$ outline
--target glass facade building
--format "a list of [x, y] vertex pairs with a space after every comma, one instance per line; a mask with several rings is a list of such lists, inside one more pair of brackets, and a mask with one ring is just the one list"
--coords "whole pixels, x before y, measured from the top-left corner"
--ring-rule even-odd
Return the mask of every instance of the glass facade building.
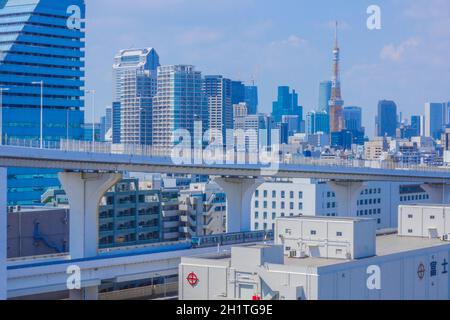
[[345, 127], [347, 130], [356, 131], [361, 131], [362, 129], [362, 110], [360, 107], [350, 106], [349, 107], [345, 107], [343, 112], [344, 114], [344, 119]]
[[[8, 0], [0, 2], [0, 87], [9, 89], [3, 93], [2, 124], [2, 142], [17, 139], [40, 140], [40, 130], [41, 82], [42, 80], [43, 128], [43, 140], [56, 142], [67, 137], [71, 139], [83, 139], [84, 105], [84, 25], [85, 7], [84, 0]], [[47, 188], [60, 186], [56, 170], [8, 169], [8, 205], [26, 205], [39, 204], [41, 195]]]
[[396, 137], [397, 121], [397, 107], [394, 101], [381, 100], [378, 104], [378, 113], [376, 123], [377, 132], [377, 136], [382, 137], [386, 136], [391, 137]]
[[289, 86], [279, 86], [278, 89], [278, 97], [277, 101], [273, 102], [273, 106], [272, 115], [277, 123], [281, 123], [283, 116], [294, 115], [298, 116], [298, 131], [300, 131], [300, 123], [303, 119], [303, 108], [298, 105], [298, 95], [294, 89], [291, 94]]
[[329, 102], [331, 98], [332, 85], [332, 81], [322, 81], [319, 86], [319, 95], [318, 110], [322, 112], [326, 112], [329, 113]]
[[446, 124], [446, 103], [427, 103], [425, 106], [425, 136], [438, 140], [441, 138], [441, 135], [444, 131]]
[[258, 95], [258, 90], [257, 86], [253, 85], [249, 86], [245, 86], [245, 101], [243, 102], [246, 102], [248, 107], [248, 114], [251, 115], [256, 115], [258, 111], [258, 106], [259, 102]]

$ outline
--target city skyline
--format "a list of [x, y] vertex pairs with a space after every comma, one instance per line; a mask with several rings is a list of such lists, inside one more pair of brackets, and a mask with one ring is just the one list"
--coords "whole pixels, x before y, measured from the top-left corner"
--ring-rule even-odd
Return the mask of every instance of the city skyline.
[[[443, 102], [449, 99], [445, 86], [447, 74], [443, 70], [450, 69], [448, 61], [444, 58], [448, 17], [447, 2], [435, 0], [434, 10], [425, 10], [423, 1], [412, 1], [407, 4], [379, 2], [382, 12], [382, 29], [373, 31], [367, 29], [366, 25], [368, 1], [357, 5], [337, 4], [321, 0], [319, 4], [283, 2], [293, 8], [291, 12], [299, 12], [298, 24], [285, 22], [279, 8], [270, 2], [260, 6], [253, 1], [245, 1], [236, 9], [231, 3], [219, 1], [213, 9], [201, 0], [189, 6], [183, 1], [153, 2], [135, 1], [135, 5], [121, 10], [119, 19], [116, 1], [108, 1], [108, 8], [101, 0], [89, 4], [87, 39], [87, 86], [97, 88], [96, 120], [101, 116], [106, 106], [111, 104], [112, 86], [111, 63], [115, 51], [129, 47], [153, 46], [160, 53], [162, 65], [171, 64], [192, 64], [204, 74], [221, 74], [234, 80], [255, 81], [259, 88], [260, 112], [270, 112], [270, 104], [275, 99], [278, 85], [288, 85], [299, 93], [299, 104], [304, 106], [305, 112], [316, 109], [320, 81], [331, 79], [331, 69], [333, 38], [333, 20], [340, 20], [340, 36], [343, 94], [346, 98], [346, 105], [360, 106], [363, 110], [363, 123], [369, 136], [374, 136], [374, 119], [379, 100], [388, 99], [394, 100], [406, 118], [414, 114], [423, 114], [425, 102]], [[159, 16], [168, 13], [166, 8], [171, 8], [173, 17], [179, 17], [181, 12], [194, 19], [191, 23], [181, 16], [179, 21], [184, 26], [183, 31], [173, 20], [167, 29]], [[106, 35], [105, 27], [115, 36], [113, 40]], [[91, 112], [87, 102], [86, 114], [88, 122]], [[225, 23], [231, 19], [237, 20], [232, 27]], [[397, 28], [398, 24], [406, 24], [412, 28]], [[133, 17], [133, 23], [127, 25], [128, 16]], [[243, 29], [241, 33], [231, 32], [235, 28]], [[196, 13], [194, 9], [203, 4], [201, 11]], [[325, 9], [318, 13], [318, 5]], [[151, 22], [158, 22], [152, 28]], [[210, 22], [213, 15], [216, 21]], [[432, 23], [426, 20], [433, 17]], [[284, 10], [285, 15], [292, 15]]]

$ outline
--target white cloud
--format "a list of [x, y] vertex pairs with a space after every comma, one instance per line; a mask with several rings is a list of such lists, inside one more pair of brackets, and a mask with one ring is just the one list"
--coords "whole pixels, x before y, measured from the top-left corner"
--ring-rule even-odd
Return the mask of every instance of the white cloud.
[[407, 40], [398, 45], [390, 44], [386, 45], [382, 50], [380, 56], [383, 60], [389, 60], [397, 62], [402, 60], [405, 55], [409, 50], [418, 46], [419, 46], [420, 42], [419, 38], [414, 37]]
[[207, 28], [201, 27], [197, 27], [182, 33], [180, 36], [176, 37], [180, 43], [184, 45], [210, 44], [215, 42], [221, 38], [221, 34], [220, 33]]
[[296, 35], [290, 35], [288, 38], [280, 41], [273, 41], [271, 44], [272, 47], [282, 46], [299, 47], [307, 43], [308, 42], [304, 39]]

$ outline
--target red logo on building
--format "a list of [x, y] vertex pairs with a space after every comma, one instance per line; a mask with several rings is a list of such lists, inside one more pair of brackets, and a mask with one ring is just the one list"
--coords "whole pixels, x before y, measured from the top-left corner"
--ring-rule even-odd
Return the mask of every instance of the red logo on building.
[[187, 279], [186, 277], [188, 283], [193, 287], [194, 287], [198, 284], [199, 280], [197, 276], [194, 272], [191, 272], [187, 277]]

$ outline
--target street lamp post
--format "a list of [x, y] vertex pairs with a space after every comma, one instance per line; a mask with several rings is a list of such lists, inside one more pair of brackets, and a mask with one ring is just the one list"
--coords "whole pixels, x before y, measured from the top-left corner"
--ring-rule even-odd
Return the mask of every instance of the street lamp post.
[[36, 85], [40, 85], [40, 149], [43, 149], [43, 93], [44, 81], [42, 80], [40, 81], [32, 82], [32, 84]]
[[4, 88], [0, 87], [0, 145], [3, 145], [3, 92], [7, 91], [10, 89], [8, 88]]

